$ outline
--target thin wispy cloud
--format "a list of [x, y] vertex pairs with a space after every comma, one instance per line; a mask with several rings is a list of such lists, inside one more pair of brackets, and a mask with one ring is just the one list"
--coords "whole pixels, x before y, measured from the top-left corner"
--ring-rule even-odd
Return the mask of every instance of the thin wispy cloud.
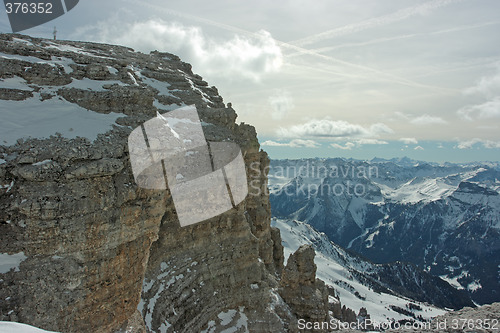
[[[420, 126], [425, 125], [447, 124], [448, 122], [441, 117], [427, 114], [422, 114], [424, 115], [417, 116], [413, 114], [408, 114], [400, 112], [395, 112], [395, 114], [398, 118], [406, 121], [411, 124]], [[399, 140], [402, 141], [411, 141], [415, 139], [413, 138], [403, 138]]]
[[330, 30], [314, 35], [290, 42], [290, 43], [299, 46], [304, 46], [316, 43], [323, 40], [346, 35], [369, 29], [371, 29], [407, 19], [413, 16], [421, 15], [429, 13], [431, 11], [459, 1], [461, 0], [438, 0], [436, 1], [432, 1], [399, 10], [393, 13], [373, 18], [360, 22], [347, 25]]
[[[500, 21], [491, 21], [477, 24], [467, 25], [445, 29], [437, 31], [421, 33], [417, 33], [401, 35], [390, 37], [379, 38], [362, 42], [352, 43], [346, 43], [338, 45], [314, 49], [311, 50], [318, 53], [323, 53], [335, 50], [352, 47], [360, 47], [377, 44], [408, 39], [417, 37], [437, 35], [444, 34], [453, 33], [470, 30], [493, 25], [499, 25]], [[303, 53], [298, 52], [293, 54], [285, 56], [288, 58], [296, 56], [303, 55]]]
[[[361, 79], [379, 82], [384, 81], [392, 82], [401, 85], [419, 88], [429, 89], [435, 91], [437, 90], [446, 93], [456, 93], [455, 89], [446, 88], [417, 82], [412, 80], [395, 75], [385, 71], [366, 66], [346, 61], [330, 56], [326, 55], [288, 43], [285, 43], [280, 41], [276, 41], [279, 46], [296, 51], [302, 54], [309, 55], [336, 65], [340, 65], [340, 69], [347, 72], [349, 76], [356, 76]], [[354, 70], [358, 71], [355, 73], [351, 72]]]

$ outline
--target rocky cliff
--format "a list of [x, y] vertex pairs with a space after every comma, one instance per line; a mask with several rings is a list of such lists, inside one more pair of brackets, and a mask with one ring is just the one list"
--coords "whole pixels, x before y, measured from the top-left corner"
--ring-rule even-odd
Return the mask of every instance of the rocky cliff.
[[[241, 148], [247, 168], [247, 180], [263, 190], [267, 185], [266, 168], [269, 162], [266, 153], [259, 150], [255, 129], [247, 124], [236, 124], [236, 114], [230, 105], [226, 106], [215, 87], [211, 87], [191, 70], [191, 66], [172, 54], [156, 52], [146, 55], [124, 47], [92, 43], [46, 40], [11, 34], [0, 36], [0, 242], [0, 321], [16, 321], [59, 332], [171, 332], [219, 331], [229, 326], [252, 331], [284, 331], [297, 317], [278, 292], [283, 264], [283, 252], [279, 231], [270, 227], [270, 207], [266, 191], [249, 196], [238, 206], [215, 218], [184, 228], [180, 227], [170, 192], [137, 188], [131, 171], [127, 139], [133, 129], [155, 116], [184, 105], [196, 104], [207, 141], [228, 141], [237, 143]], [[308, 308], [314, 308], [316, 301], [308, 300]], [[324, 309], [326, 305], [319, 300], [318, 308]]]
[[[280, 293], [287, 304], [289, 304], [296, 315], [300, 318], [310, 322], [317, 322], [328, 321], [329, 317], [328, 298], [329, 296], [327, 288], [324, 282], [316, 278], [316, 271], [317, 267], [314, 262], [315, 252], [311, 245], [302, 245], [295, 253], [291, 254], [284, 269], [280, 283]], [[324, 304], [323, 308], [317, 305]]]

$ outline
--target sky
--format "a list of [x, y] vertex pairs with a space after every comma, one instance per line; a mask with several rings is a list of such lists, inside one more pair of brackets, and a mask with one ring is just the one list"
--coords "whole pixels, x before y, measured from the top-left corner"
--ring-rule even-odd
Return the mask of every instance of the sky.
[[[215, 85], [226, 102], [231, 102], [238, 115], [238, 120], [255, 126], [263, 149], [273, 158], [340, 157], [362, 159], [404, 157], [439, 162], [500, 161], [500, 15], [500, 0], [297, 0], [272, 1], [196, 0], [143, 1], [135, 0], [82, 0], [73, 10], [53, 21], [22, 32], [31, 36], [51, 38], [56, 25], [59, 39], [94, 41], [125, 45], [145, 53], [156, 50], [177, 54], [211, 85]], [[11, 32], [6, 12], [0, 11], [0, 32]]]

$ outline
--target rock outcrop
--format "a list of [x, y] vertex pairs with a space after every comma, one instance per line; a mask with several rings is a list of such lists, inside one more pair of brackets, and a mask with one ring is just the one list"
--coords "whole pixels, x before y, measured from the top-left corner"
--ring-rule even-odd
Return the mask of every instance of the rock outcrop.
[[[309, 315], [315, 318], [325, 318], [323, 285], [314, 278], [311, 248], [297, 254], [290, 262], [295, 262], [299, 280], [295, 280], [292, 266], [284, 273], [286, 283], [279, 283], [283, 267], [283, 252], [279, 231], [270, 227], [270, 204], [266, 193], [268, 157], [259, 147], [255, 129], [249, 125], [235, 123], [236, 114], [230, 105], [226, 106], [216, 90], [191, 71], [191, 67], [172, 54], [156, 52], [146, 55], [124, 47], [92, 43], [46, 40], [17, 35], [0, 35], [0, 116], [4, 122], [0, 138], [0, 321], [18, 321], [49, 330], [64, 332], [109, 332], [122, 331], [175, 332], [216, 331], [229, 326], [252, 331], [274, 331], [295, 330], [289, 324], [297, 320], [296, 315]], [[197, 106], [207, 141], [235, 141], [241, 148], [247, 169], [248, 184], [254, 190], [240, 205], [221, 215], [193, 226], [180, 228], [170, 192], [137, 188], [131, 171], [127, 139], [132, 130], [157, 114], [191, 103]], [[278, 292], [279, 285], [295, 310], [291, 311]], [[310, 290], [319, 296], [300, 295], [296, 290]], [[300, 311], [301, 297], [306, 301], [304, 311]], [[85, 125], [90, 118], [95, 126]], [[33, 132], [23, 133], [30, 125]]]
[[284, 269], [280, 283], [279, 291], [286, 303], [290, 305], [294, 314], [299, 318], [303, 319], [307, 322], [326, 322], [329, 318], [328, 291], [324, 282], [316, 278], [316, 266], [314, 262], [315, 252], [311, 245], [302, 245], [295, 253], [291, 254]]

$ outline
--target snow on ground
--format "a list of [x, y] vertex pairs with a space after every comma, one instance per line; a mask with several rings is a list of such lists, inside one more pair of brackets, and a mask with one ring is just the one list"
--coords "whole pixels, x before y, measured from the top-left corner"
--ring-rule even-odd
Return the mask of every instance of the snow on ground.
[[55, 333], [57, 332], [48, 331], [24, 324], [13, 322], [8, 322], [0, 321], [0, 332], [3, 333]]
[[226, 311], [220, 312], [217, 316], [217, 323], [214, 319], [208, 323], [208, 328], [200, 332], [204, 333], [212, 333], [217, 332], [226, 333], [249, 332], [248, 327], [248, 317], [245, 315], [244, 310], [245, 308], [242, 306], [237, 309], [230, 309]]
[[15, 89], [27, 91], [32, 91], [32, 90], [27, 84], [26, 80], [20, 77], [16, 76], [9, 78], [0, 79], [0, 88], [11, 89]]
[[478, 291], [477, 290], [482, 288], [482, 285], [481, 285], [479, 280], [474, 280], [474, 281], [468, 284], [467, 289], [468, 290], [472, 292]]
[[[53, 67], [55, 67], [59, 65], [62, 66], [67, 74], [73, 72], [73, 69], [68, 65], [76, 63], [73, 60], [65, 57], [58, 57], [52, 56], [50, 61], [32, 56], [14, 55], [0, 52], [0, 58], [7, 59], [11, 59], [24, 61], [30, 63], [43, 64], [47, 64]], [[26, 69], [30, 67], [28, 66]]]
[[88, 52], [88, 51], [82, 48], [72, 46], [67, 44], [63, 45], [51, 42], [48, 42], [49, 46], [45, 46], [45, 48], [50, 49], [55, 49], [64, 52], [76, 53], [93, 57], [103, 58], [112, 59], [109, 57], [95, 54], [95, 53]]
[[435, 201], [448, 196], [454, 192], [457, 187], [448, 183], [442, 178], [421, 178], [417, 177], [394, 189], [388, 188], [387, 187], [383, 188], [385, 196], [390, 200], [406, 204], [417, 203], [422, 201], [427, 202]]
[[48, 64], [54, 67], [56, 66], [53, 62], [39, 58], [32, 56], [26, 56], [9, 54], [1, 52], [0, 53], [0, 58], [7, 59], [19, 60], [32, 63], [44, 64]]
[[19, 266], [23, 261], [27, 259], [28, 258], [24, 255], [24, 251], [19, 253], [10, 255], [6, 253], [0, 253], [0, 274], [4, 274], [8, 272], [13, 269], [17, 272], [19, 271]]
[[123, 115], [118, 113], [102, 114], [87, 110], [77, 105], [63, 100], [58, 97], [54, 97], [45, 101], [41, 101], [38, 93], [33, 93], [34, 97], [21, 101], [0, 100], [0, 109], [2, 113], [2, 122], [0, 122], [0, 144], [5, 145], [14, 145], [19, 138], [47, 138], [58, 133], [67, 138], [85, 137], [91, 141], [95, 140], [98, 134], [104, 133], [111, 129], [117, 119]]
[[441, 279], [447, 282], [452, 286], [457, 289], [460, 290], [464, 289], [462, 285], [458, 282], [458, 278], [462, 277], [461, 276], [457, 276], [453, 278], [446, 277], [448, 276], [446, 275], [443, 275], [439, 276]]
[[151, 78], [144, 76], [141, 73], [140, 78], [143, 83], [148, 85], [158, 90], [160, 95], [170, 96], [172, 95], [169, 89], [168, 88], [170, 85], [170, 83], [161, 81]]
[[[355, 259], [349, 258], [348, 254], [340, 250], [329, 242], [324, 234], [318, 232], [308, 225], [302, 222], [273, 219], [272, 226], [280, 228], [284, 249], [285, 260], [303, 244], [312, 244], [316, 251], [315, 262], [317, 266], [317, 276], [328, 285], [333, 287], [340, 298], [341, 303], [358, 313], [361, 307], [365, 307], [373, 320], [382, 323], [392, 320], [410, 319], [409, 317], [392, 310], [391, 305], [406, 309], [409, 302], [421, 306], [422, 311], [414, 310], [415, 316], [421, 316], [425, 319], [430, 319], [436, 316], [446, 313], [446, 311], [426, 304], [401, 297], [382, 293], [377, 293], [357, 280], [346, 266], [357, 269], [362, 272], [370, 268], [364, 267], [362, 263], [356, 263]], [[327, 253], [338, 254], [337, 259]]]
[[80, 80], [73, 79], [73, 80], [70, 84], [66, 85], [65, 84], [65, 88], [74, 88], [84, 90], [89, 90], [98, 92], [99, 91], [106, 91], [108, 90], [103, 87], [107, 85], [112, 85], [116, 84], [122, 86], [126, 86], [126, 84], [118, 80], [109, 80], [105, 81], [101, 80], [93, 80], [88, 78], [84, 78]]

